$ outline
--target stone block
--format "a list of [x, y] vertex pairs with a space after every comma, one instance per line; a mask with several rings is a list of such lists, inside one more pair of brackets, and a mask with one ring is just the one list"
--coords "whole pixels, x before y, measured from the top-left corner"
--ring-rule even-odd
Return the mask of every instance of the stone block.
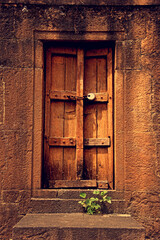
[[66, 6], [62, 4], [64, 6], [56, 6], [48, 8], [40, 8], [35, 10], [35, 7], [31, 5], [28, 9], [27, 14], [22, 12], [22, 8], [17, 8], [15, 11], [18, 16], [15, 20], [14, 28], [15, 30], [15, 36], [18, 38], [29, 39], [34, 29], [42, 30], [44, 29], [48, 31], [71, 31], [75, 33], [83, 32], [88, 31], [94, 31], [98, 32], [98, 29], [101, 28], [101, 31], [109, 32], [112, 31], [119, 32], [123, 32], [127, 27], [127, 21], [125, 21], [125, 17], [124, 12], [115, 10], [106, 9], [102, 8], [103, 9], [92, 7], [74, 6]]
[[151, 78], [149, 74], [142, 71], [127, 71], [125, 75], [125, 106], [125, 122], [126, 130], [129, 131], [136, 131], [145, 132], [150, 131], [152, 130], [151, 111]]
[[150, 71], [150, 72], [154, 77], [154, 79], [159, 79], [160, 72], [159, 63], [159, 54], [160, 52], [159, 47], [160, 43], [159, 32], [159, 22], [156, 12], [151, 12], [153, 13], [149, 16], [148, 14], [147, 27], [147, 31], [146, 38], [142, 40], [141, 45], [142, 63], [142, 67], [146, 70]]
[[1, 199], [3, 203], [4, 204], [15, 205], [17, 206], [17, 210], [19, 215], [23, 215], [27, 213], [30, 202], [31, 194], [31, 190], [2, 190]]
[[[61, 199], [60, 197], [54, 198], [32, 198], [30, 203], [28, 212], [31, 213], [76, 213], [80, 212], [79, 213], [85, 212], [84, 211], [83, 207], [77, 202], [80, 200], [80, 197], [75, 199], [71, 198], [63, 198], [63, 195]], [[109, 213], [123, 213], [125, 212], [124, 207], [124, 200], [120, 198], [115, 199], [113, 196], [112, 200], [112, 204], [107, 204], [107, 203], [102, 207], [102, 211], [104, 214]], [[109, 193], [108, 196], [112, 196], [113, 195]], [[88, 197], [92, 195], [91, 194], [87, 194]]]
[[32, 110], [33, 112], [33, 74], [32, 70], [24, 69], [20, 69], [16, 70], [16, 69], [11, 70], [9, 69], [10, 70], [5, 70], [3, 73], [3, 80], [5, 83], [5, 125], [6, 129], [10, 130], [15, 129], [23, 129], [24, 131], [33, 129], [32, 128], [33, 120]]
[[132, 192], [131, 198], [129, 200], [128, 210], [135, 216], [139, 216], [140, 219], [141, 217], [141, 221], [144, 221], [146, 218], [146, 214], [148, 217], [148, 219], [158, 219], [160, 218], [160, 214], [159, 211], [157, 211], [160, 199], [159, 195], [158, 197], [158, 192], [153, 192], [155, 191], [149, 192], [144, 192], [134, 191], [136, 192]]
[[6, 141], [5, 150], [5, 166], [3, 169], [3, 179], [2, 188], [5, 189], [27, 189], [31, 187], [31, 172], [32, 156], [32, 152], [29, 148], [27, 151], [28, 138], [31, 143], [30, 138], [32, 138], [32, 132], [12, 131], [6, 131], [5, 134]]
[[138, 40], [127, 40], [123, 41], [118, 41], [116, 42], [115, 53], [115, 66], [116, 70], [130, 69], [134, 69], [137, 70], [141, 68], [141, 58], [140, 45], [140, 41]]
[[[85, 30], [90, 31], [98, 31], [99, 27], [101, 30], [102, 31], [117, 31], [122, 32], [125, 30], [126, 26], [126, 22], [124, 18], [124, 13], [120, 12], [122, 11], [117, 11], [114, 9], [101, 9], [90, 7], [92, 8], [86, 8], [86, 11], [84, 12], [85, 16], [84, 20], [83, 18], [83, 23], [85, 27]], [[79, 27], [78, 25], [77, 27]]]
[[160, 70], [159, 65], [159, 54], [158, 52], [157, 56], [152, 57], [151, 55], [141, 55], [141, 61], [142, 63], [141, 68], [142, 70], [147, 72], [148, 71], [153, 77], [153, 79], [159, 79]]
[[141, 53], [145, 55], [150, 55], [152, 56], [159, 52], [159, 45], [160, 41], [159, 36], [159, 21], [158, 17], [156, 13], [156, 11], [152, 11], [152, 14], [150, 11], [151, 15], [147, 14], [146, 29], [146, 36], [141, 42]]
[[44, 47], [42, 42], [40, 41], [35, 41], [35, 68], [43, 68], [44, 66]]
[[124, 179], [124, 134], [122, 131], [121, 133], [117, 133], [115, 136], [115, 153], [114, 157], [115, 167], [115, 173], [116, 177], [115, 180], [115, 189], [118, 190], [123, 190], [125, 186]]
[[29, 68], [33, 67], [33, 53], [32, 55], [33, 43], [31, 39], [24, 40], [8, 39], [6, 40], [1, 40], [0, 43], [0, 53], [1, 51], [0, 60], [0, 66], [3, 67], [24, 67]]
[[124, 130], [124, 124], [122, 120], [124, 119], [124, 87], [124, 75], [123, 71], [117, 70], [115, 72], [114, 78], [115, 76], [114, 93], [115, 93], [114, 97], [115, 101], [114, 106], [115, 120], [116, 118], [115, 125], [115, 132], [118, 133], [123, 132]]
[[125, 169], [126, 185], [126, 189], [129, 190], [136, 191], [136, 189], [147, 191], [151, 190], [153, 189], [158, 191], [158, 178], [155, 174], [156, 157], [155, 144], [155, 140], [153, 134], [151, 133], [128, 132], [127, 136], [126, 137], [126, 144], [125, 153], [126, 157], [125, 162]]
[[[32, 197], [36, 199], [41, 198], [45, 199], [48, 198], [53, 199], [57, 198], [62, 199], [80, 199], [80, 194], [82, 191], [86, 193], [88, 198], [93, 196], [93, 189], [58, 189], [36, 189], [32, 191]], [[113, 200], [114, 199], [120, 199], [122, 200], [124, 196], [123, 192], [120, 191], [108, 190], [108, 196], [111, 196]]]
[[126, 69], [137, 69], [137, 70], [141, 68], [141, 54], [140, 50], [141, 42], [138, 40], [127, 40], [129, 41], [125, 41], [125, 46], [124, 57], [125, 55], [124, 62], [125, 62], [124, 67]]
[[116, 41], [115, 50], [115, 68], [116, 70], [120, 70], [124, 69], [125, 64], [124, 59], [125, 59], [125, 55], [124, 50], [125, 52], [125, 46], [123, 41]]
[[115, 183], [115, 188], [118, 189], [123, 189], [124, 187], [124, 86], [124, 75], [123, 71], [119, 70], [117, 70], [115, 71], [115, 75], [114, 94], [115, 92], [114, 99], [114, 115], [115, 119], [114, 126], [114, 138], [115, 142], [114, 149], [115, 153], [114, 157], [115, 163], [115, 173], [117, 177], [116, 176]]
[[31, 40], [33, 37], [34, 26], [33, 25], [33, 20], [31, 14], [29, 14], [29, 15], [23, 12], [22, 10], [24, 6], [23, 5], [21, 6], [16, 8], [16, 14], [18, 17], [16, 18], [15, 27], [15, 36], [17, 39], [26, 40]]
[[13, 232], [13, 239], [19, 240], [22, 239], [35, 239], [39, 238], [62, 240], [70, 240], [74, 239], [79, 240], [86, 240], [96, 239], [94, 240], [103, 239], [110, 240], [114, 239], [129, 240], [139, 239], [140, 240], [144, 240], [145, 235], [144, 228], [128, 215], [112, 215], [94, 216], [90, 216], [82, 214], [28, 214], [14, 227]]
[[142, 10], [142, 11], [136, 9], [132, 9], [129, 11], [128, 12], [127, 18], [128, 22], [128, 29], [127, 38], [130, 39], [134, 40], [135, 39], [143, 40], [146, 36], [146, 16], [147, 18], [145, 11]]
[[4, 240], [11, 239], [12, 237], [12, 228], [20, 219], [20, 218], [18, 214], [18, 205], [16, 204], [6, 204], [0, 203], [0, 235], [0, 239]]
[[8, 7], [0, 6], [0, 17], [1, 21], [0, 28], [0, 38], [2, 39], [6, 39], [15, 37], [14, 26], [15, 19], [14, 16], [14, 9], [8, 8], [10, 9], [6, 8]]

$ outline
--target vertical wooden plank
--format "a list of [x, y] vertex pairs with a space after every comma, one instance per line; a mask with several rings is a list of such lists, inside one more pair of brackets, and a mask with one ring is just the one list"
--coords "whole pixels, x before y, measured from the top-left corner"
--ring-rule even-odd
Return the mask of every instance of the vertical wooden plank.
[[76, 72], [77, 68], [76, 59], [77, 61], [76, 56], [71, 57], [67, 56], [66, 59], [66, 77], [65, 86], [65, 90], [72, 91], [76, 91]]
[[[77, 178], [80, 179], [82, 178], [83, 172], [83, 99], [77, 99], [76, 106], [76, 113], [77, 117], [76, 128], [76, 139], [77, 143], [76, 148], [76, 154], [77, 172]], [[77, 52], [77, 96], [84, 98], [83, 97], [84, 79], [84, 52], [82, 49], [78, 49]]]
[[76, 153], [75, 148], [70, 147], [69, 149], [69, 147], [65, 147], [64, 150], [64, 175], [63, 179], [66, 180], [76, 180], [76, 169], [77, 171], [76, 164], [76, 160], [75, 162], [76, 157]]
[[52, 80], [51, 85], [51, 89], [52, 91], [56, 91], [57, 89], [57, 91], [64, 90], [64, 86], [65, 82], [64, 84], [65, 72], [65, 58], [64, 56], [60, 56], [53, 54], [52, 59], [52, 69], [51, 78]]
[[46, 54], [46, 84], [45, 89], [46, 87], [45, 100], [45, 134], [48, 138], [49, 134], [49, 128], [50, 120], [49, 122], [50, 110], [50, 105], [49, 92], [51, 84], [51, 68], [52, 70], [51, 61], [51, 52], [49, 49]]
[[[50, 119], [50, 137], [63, 137], [64, 133], [64, 102], [58, 101], [51, 101], [51, 107], [50, 112], [51, 110]], [[52, 73], [51, 77], [52, 81], [51, 82], [51, 89], [52, 91], [57, 90], [64, 90], [65, 78], [65, 58], [66, 57], [62, 56], [53, 55], [52, 58]], [[63, 148], [61, 147], [50, 147], [49, 166], [50, 164], [50, 180], [52, 180], [59, 179], [57, 180], [63, 179]]]
[[[85, 102], [84, 111], [84, 138], [96, 138], [97, 121], [96, 118], [97, 113], [96, 104], [92, 102]], [[96, 58], [86, 58], [85, 61], [85, 75], [84, 92], [86, 96], [89, 92], [91, 92], [95, 93], [96, 91], [96, 84], [97, 86], [96, 79], [96, 67], [97, 69], [96, 62]], [[96, 147], [91, 147], [93, 148], [85, 148], [84, 151], [84, 164], [85, 178], [88, 179], [96, 179], [97, 171], [97, 165], [96, 161], [97, 161], [96, 151]]]
[[92, 93], [96, 92], [96, 84], [97, 86], [96, 79], [96, 58], [85, 58], [85, 72], [84, 79], [85, 77], [84, 84], [84, 95], [86, 95], [91, 92]]
[[50, 120], [49, 122], [50, 116], [50, 106], [49, 91], [51, 84], [51, 52], [49, 48], [46, 53], [46, 78], [45, 95], [45, 120], [44, 118], [45, 124], [45, 129], [44, 134], [46, 137], [44, 139], [44, 170], [43, 168], [44, 173], [44, 177], [43, 182], [45, 187], [46, 186], [47, 188], [49, 176], [48, 172], [49, 166], [49, 147], [48, 143], [49, 131], [49, 126]]
[[[97, 138], [106, 138], [108, 137], [108, 133], [107, 129], [108, 127], [108, 123], [107, 104], [105, 103], [97, 103]], [[98, 147], [97, 150], [97, 175], [98, 180], [108, 180], [108, 148], [106, 147]], [[106, 62], [107, 58], [105, 57], [101, 57], [103, 58], [97, 58], [97, 92], [106, 92], [107, 90], [107, 75], [106, 77], [107, 66]]]
[[[76, 137], [76, 107], [75, 102], [65, 102], [64, 123], [64, 137]], [[76, 180], [77, 169], [76, 168], [76, 159], [75, 152], [76, 152], [75, 148], [71, 147], [65, 147], [64, 150], [64, 179], [67, 180]], [[65, 90], [72, 91], [76, 91], [76, 57], [74, 57], [66, 56], [66, 63], [65, 82]]]
[[109, 180], [109, 185], [113, 190], [113, 71], [112, 54], [112, 50], [110, 47], [109, 50], [107, 58], [107, 70], [108, 68], [107, 75], [107, 86], [109, 95], [108, 112], [108, 136], [110, 136], [111, 140], [111, 145], [108, 149], [109, 166], [108, 170], [109, 174], [108, 182]]
[[103, 56], [105, 57], [97, 58], [97, 92], [106, 92], [107, 90], [107, 65], [106, 60], [107, 62], [107, 56]]
[[[85, 104], [84, 113], [84, 138], [96, 138], [96, 117], [97, 113], [96, 104]], [[97, 158], [96, 153], [96, 147], [85, 147], [84, 152], [84, 173], [85, 179], [96, 179], [97, 170], [97, 166], [96, 162]]]

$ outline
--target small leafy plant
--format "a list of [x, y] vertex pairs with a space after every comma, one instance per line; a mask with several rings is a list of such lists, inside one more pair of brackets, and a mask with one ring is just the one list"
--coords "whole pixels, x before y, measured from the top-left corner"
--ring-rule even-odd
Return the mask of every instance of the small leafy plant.
[[78, 203], [81, 204], [87, 213], [88, 214], [92, 215], [97, 213], [101, 213], [102, 211], [102, 205], [106, 202], [110, 204], [111, 204], [111, 197], [107, 196], [107, 192], [106, 190], [102, 191], [98, 190], [96, 190], [92, 192], [94, 193], [92, 194], [96, 195], [95, 197], [87, 198], [87, 197], [86, 193], [80, 193], [80, 197], [84, 199], [84, 200], [79, 201]]

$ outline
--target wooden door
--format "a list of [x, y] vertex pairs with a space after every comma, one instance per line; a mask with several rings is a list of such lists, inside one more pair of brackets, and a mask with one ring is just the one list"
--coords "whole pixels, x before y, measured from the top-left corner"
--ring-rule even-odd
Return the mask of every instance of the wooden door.
[[45, 101], [44, 153], [44, 183], [45, 187], [54, 188], [77, 188], [86, 187], [113, 188], [113, 104], [112, 75], [112, 48], [89, 49], [85, 48], [59, 47], [56, 48], [52, 47], [47, 50], [46, 57], [46, 78]]

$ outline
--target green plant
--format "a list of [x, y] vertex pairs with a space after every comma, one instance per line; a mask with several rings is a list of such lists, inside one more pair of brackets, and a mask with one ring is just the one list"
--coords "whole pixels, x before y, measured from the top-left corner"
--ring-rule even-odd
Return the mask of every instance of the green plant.
[[78, 203], [82, 205], [87, 213], [88, 214], [92, 215], [97, 213], [101, 213], [102, 211], [102, 204], [103, 206], [105, 202], [106, 202], [110, 204], [111, 204], [111, 197], [107, 196], [107, 192], [106, 190], [102, 191], [98, 190], [96, 190], [92, 192], [94, 193], [92, 194], [96, 195], [96, 197], [92, 197], [88, 198], [87, 197], [86, 193], [80, 193], [80, 197], [84, 199], [84, 200], [79, 201]]

